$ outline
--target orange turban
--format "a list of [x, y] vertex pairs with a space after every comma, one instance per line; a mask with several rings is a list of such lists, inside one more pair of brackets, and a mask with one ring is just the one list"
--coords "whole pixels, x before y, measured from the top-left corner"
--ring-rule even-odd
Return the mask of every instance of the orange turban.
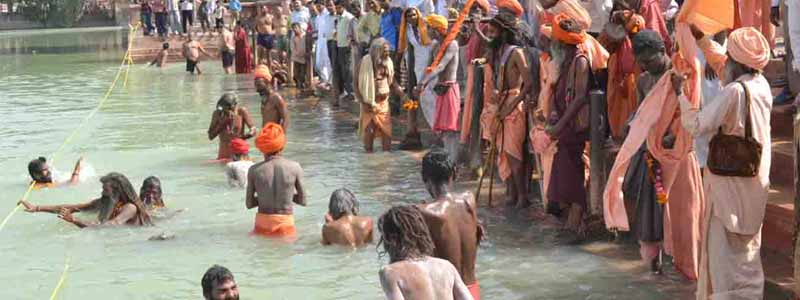
[[565, 14], [570, 18], [576, 21], [584, 30], [588, 30], [591, 26], [592, 22], [592, 19], [589, 13], [578, 1], [574, 0], [559, 0], [556, 5], [549, 9], [550, 12], [555, 15], [561, 14]]
[[632, 35], [637, 33], [642, 30], [645, 29], [645, 21], [643, 17], [641, 15], [637, 14], [632, 14], [629, 18], [625, 25], [625, 28], [628, 33]]
[[272, 76], [270, 71], [268, 67], [266, 65], [260, 64], [255, 68], [254, 75], [254, 79], [258, 79], [260, 78], [264, 79], [268, 82], [272, 80]]
[[283, 129], [281, 125], [271, 122], [269, 122], [263, 127], [258, 135], [255, 140], [255, 145], [262, 153], [267, 154], [272, 154], [276, 153], [280, 151], [284, 148], [286, 141]]
[[443, 16], [435, 14], [432, 14], [425, 17], [425, 21], [428, 25], [430, 27], [437, 30], [438, 31], [443, 34], [447, 32], [448, 26], [448, 19]]
[[240, 138], [236, 138], [232, 139], [230, 144], [230, 148], [233, 154], [248, 154], [249, 152], [249, 146], [248, 142]]
[[570, 18], [564, 14], [559, 14], [554, 17], [554, 24], [552, 27], [552, 38], [561, 42], [571, 45], [576, 45], [580, 44], [584, 42], [586, 38], [586, 34], [583, 30], [577, 33], [565, 31], [561, 26], [561, 23], [566, 20], [570, 20]]
[[496, 5], [498, 10], [506, 10], [510, 12], [516, 16], [518, 18], [520, 18], [524, 12], [522, 7], [518, 1], [516, 0], [497, 0]]
[[735, 61], [757, 70], [763, 70], [765, 66], [769, 63], [770, 55], [770, 46], [766, 39], [759, 31], [752, 27], [744, 27], [735, 30], [728, 36], [727, 51], [730, 57], [734, 59]]

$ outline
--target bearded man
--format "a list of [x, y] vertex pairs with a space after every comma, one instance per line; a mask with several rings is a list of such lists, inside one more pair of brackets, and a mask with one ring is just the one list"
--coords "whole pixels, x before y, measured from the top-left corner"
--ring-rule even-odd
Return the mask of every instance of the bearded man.
[[[219, 147], [217, 160], [229, 160], [232, 153], [230, 146], [230, 141], [236, 138], [248, 139], [254, 135], [256, 131], [253, 120], [245, 107], [238, 105], [238, 97], [232, 93], [226, 93], [217, 101], [217, 109], [213, 112], [208, 131], [208, 137], [211, 141], [219, 136]], [[247, 132], [245, 127], [250, 128]]]
[[[141, 226], [152, 225], [151, 219], [143, 203], [128, 179], [120, 173], [112, 172], [100, 178], [102, 185], [102, 193], [100, 198], [85, 203], [41, 206], [32, 204], [24, 200], [20, 202], [27, 212], [45, 212], [59, 214], [58, 217], [81, 228], [103, 226], [115, 226], [124, 225]], [[82, 212], [84, 211], [97, 211], [97, 221], [89, 221], [81, 220], [73, 216], [72, 212]]]
[[234, 276], [225, 266], [215, 265], [208, 269], [201, 279], [201, 283], [203, 294], [205, 300], [239, 300], [239, 294], [238, 287], [235, 281]]
[[139, 194], [143, 203], [148, 211], [153, 211], [166, 206], [163, 199], [163, 193], [160, 179], [155, 176], [148, 176], [143, 182]]
[[394, 67], [390, 56], [389, 45], [383, 38], [377, 38], [372, 43], [368, 55], [363, 56], [354, 86], [356, 95], [361, 102], [360, 119], [358, 133], [363, 139], [365, 151], [369, 153], [373, 152], [373, 143], [376, 136], [380, 136], [383, 151], [390, 151], [392, 138], [392, 129], [389, 98], [392, 93], [401, 94], [400, 87], [394, 81]]
[[[738, 177], [715, 174], [710, 164], [704, 171], [704, 192], [708, 199], [705, 210], [700, 270], [697, 295], [697, 300], [718, 299], [763, 299], [764, 275], [760, 257], [761, 232], [769, 190], [769, 178], [771, 155], [770, 114], [773, 100], [769, 84], [762, 73], [770, 58], [770, 43], [756, 28], [749, 27], [736, 29], [728, 36], [727, 47], [724, 48], [704, 35], [700, 30], [693, 26], [691, 31], [710, 64], [726, 85], [718, 97], [700, 109], [693, 105], [684, 93], [686, 89], [683, 76], [676, 74], [671, 77], [674, 92], [679, 95], [682, 126], [693, 136], [711, 133], [750, 137], [761, 146], [760, 160], [753, 161], [757, 165], [755, 177]], [[709, 162], [713, 161], [714, 149], [710, 150]]]
[[527, 192], [530, 175], [525, 172], [525, 152], [523, 148], [527, 134], [526, 114], [523, 101], [526, 96], [523, 92], [526, 84], [532, 82], [530, 70], [524, 48], [519, 43], [516, 37], [519, 24], [519, 19], [523, 12], [522, 8], [516, 0], [498, 1], [498, 13], [489, 23], [486, 34], [489, 39], [489, 63], [492, 68], [492, 80], [486, 83], [492, 92], [486, 108], [482, 113], [482, 128], [489, 139], [496, 145], [497, 165], [500, 177], [507, 185], [507, 205], [516, 205], [520, 207], [527, 207], [529, 203]]

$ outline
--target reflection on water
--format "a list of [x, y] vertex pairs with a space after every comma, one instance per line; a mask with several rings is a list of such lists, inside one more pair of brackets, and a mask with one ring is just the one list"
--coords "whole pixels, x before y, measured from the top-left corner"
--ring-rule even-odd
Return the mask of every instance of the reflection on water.
[[[356, 192], [364, 215], [377, 216], [393, 204], [416, 202], [428, 196], [421, 185], [418, 165], [406, 152], [364, 154], [356, 137], [353, 115], [330, 109], [324, 101], [316, 110], [310, 107], [316, 100], [289, 98], [292, 118], [285, 155], [300, 162], [305, 169], [309, 207], [296, 209], [299, 241], [290, 244], [248, 236], [255, 212], [245, 210], [243, 191], [228, 189], [220, 166], [204, 163], [216, 155], [216, 143], [205, 139], [209, 116], [218, 97], [225, 91], [237, 91], [243, 104], [259, 119], [257, 98], [250, 77], [223, 75], [217, 62], [201, 62], [208, 72], [201, 76], [185, 75], [181, 64], [173, 64], [162, 70], [139, 65], [132, 68], [127, 88], [118, 88], [105, 106], [65, 150], [55, 167], [65, 171], [82, 154], [100, 174], [116, 170], [125, 173], [138, 188], [144, 178], [154, 174], [161, 178], [168, 207], [189, 209], [175, 218], [160, 221], [155, 228], [137, 229], [127, 228], [79, 230], [48, 214], [17, 214], [0, 234], [0, 263], [6, 272], [0, 272], [0, 297], [8, 299], [43, 299], [56, 284], [66, 257], [71, 257], [71, 268], [60, 297], [64, 299], [178, 299], [201, 298], [200, 277], [212, 263], [228, 266], [235, 274], [244, 299], [380, 299], [382, 295], [376, 273], [386, 260], [379, 257], [374, 245], [354, 251], [319, 245], [319, 236], [330, 192], [344, 186]], [[520, 218], [480, 210], [490, 238], [480, 247], [477, 267], [484, 299], [675, 299], [676, 285], [685, 284], [670, 276], [655, 285], [640, 266], [589, 254], [580, 248], [556, 245], [552, 232]], [[62, 55], [36, 55], [20, 54], [0, 56], [0, 65], [9, 65], [7, 72], [0, 73], [0, 113], [4, 118], [0, 131], [0, 216], [5, 216], [26, 188], [26, 164], [32, 158], [53, 152], [75, 126], [94, 107], [116, 71], [117, 63], [97, 58], [97, 52]], [[40, 204], [83, 201], [100, 194], [100, 184], [95, 180], [74, 188], [34, 192], [30, 201]], [[162, 242], [146, 241], [149, 236], [167, 231], [178, 238]]]

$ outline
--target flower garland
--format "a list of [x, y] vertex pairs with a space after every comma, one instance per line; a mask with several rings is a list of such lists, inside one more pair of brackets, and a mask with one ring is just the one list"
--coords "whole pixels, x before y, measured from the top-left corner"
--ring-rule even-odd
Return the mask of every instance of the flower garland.
[[413, 111], [418, 109], [419, 107], [419, 101], [416, 101], [410, 98], [406, 98], [402, 106], [406, 111]]
[[662, 205], [668, 202], [667, 194], [664, 187], [663, 182], [662, 169], [658, 161], [653, 158], [652, 154], [648, 153], [647, 158], [647, 163], [649, 171], [648, 173], [651, 180], [653, 181], [655, 189], [657, 202]]

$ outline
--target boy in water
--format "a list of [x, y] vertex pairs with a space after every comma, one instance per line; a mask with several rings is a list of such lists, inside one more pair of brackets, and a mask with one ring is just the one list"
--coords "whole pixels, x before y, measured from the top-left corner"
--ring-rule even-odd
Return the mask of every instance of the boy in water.
[[193, 39], [193, 35], [190, 31], [187, 35], [187, 39], [183, 46], [183, 54], [186, 59], [186, 71], [190, 73], [194, 74], [196, 69], [198, 75], [202, 74], [202, 72], [198, 65], [199, 60], [201, 51], [206, 57], [211, 55], [203, 48], [202, 44], [197, 41]]
[[285, 131], [288, 128], [289, 120], [289, 114], [286, 103], [282, 96], [274, 91], [271, 84], [264, 78], [256, 78], [255, 83], [256, 89], [261, 97], [262, 127], [271, 122], [276, 123], [282, 126]]
[[358, 247], [372, 242], [373, 236], [373, 222], [371, 218], [362, 216], [358, 216], [358, 201], [352, 192], [345, 188], [341, 188], [333, 192], [330, 198], [329, 207], [329, 211], [325, 217], [325, 224], [322, 230], [322, 245], [329, 245], [333, 244], [354, 247]]
[[306, 206], [305, 192], [302, 184], [303, 178], [303, 170], [299, 164], [280, 155], [285, 145], [286, 141], [282, 127], [275, 123], [268, 123], [262, 129], [255, 141], [256, 146], [264, 155], [264, 161], [253, 165], [248, 172], [248, 180], [246, 194], [246, 205], [247, 209], [258, 207], [253, 233], [269, 237], [278, 237], [294, 239], [296, 233], [293, 214], [293, 204]]
[[160, 68], [163, 68], [166, 64], [169, 54], [169, 50], [170, 45], [167, 41], [162, 44], [162, 49], [156, 57], [149, 65], [150, 66], [156, 65]]
[[414, 299], [451, 300], [469, 300], [473, 299], [455, 267], [446, 260], [432, 257], [435, 247], [428, 228], [419, 207], [407, 205], [393, 207], [380, 217], [378, 226], [381, 233], [381, 242], [385, 251], [390, 256], [390, 264], [382, 268], [379, 277], [387, 300]]

